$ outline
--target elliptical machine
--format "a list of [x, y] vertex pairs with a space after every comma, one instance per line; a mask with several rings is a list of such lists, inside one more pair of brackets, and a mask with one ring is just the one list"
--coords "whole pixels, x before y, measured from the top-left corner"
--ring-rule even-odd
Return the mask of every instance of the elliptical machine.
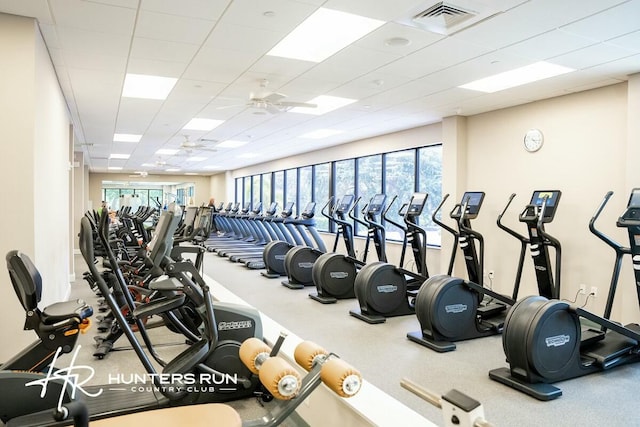
[[350, 218], [367, 227], [367, 236], [363, 253], [362, 260], [356, 258], [354, 248], [352, 224], [345, 220], [343, 210], [337, 208], [333, 219], [338, 226], [342, 228], [347, 255], [337, 253], [333, 252], [321, 255], [314, 264], [312, 268], [312, 278], [318, 292], [309, 294], [310, 298], [323, 304], [335, 303], [339, 299], [355, 298], [354, 287], [355, 278], [359, 269], [365, 265], [370, 243], [373, 240], [379, 262], [386, 262], [385, 241], [385, 228], [380, 222], [387, 195], [381, 194], [374, 195], [363, 211], [365, 220], [361, 220], [351, 215], [358, 202], [354, 203], [348, 214]]
[[[621, 325], [609, 320], [624, 254], [632, 257], [636, 284], [640, 279], [640, 188], [632, 190], [626, 210], [618, 220], [616, 226], [627, 229], [630, 242], [630, 247], [624, 247], [595, 228], [595, 222], [613, 193], [608, 192], [589, 223], [590, 231], [612, 248], [616, 255], [604, 316], [600, 317], [568, 302], [537, 296], [528, 297], [515, 304], [506, 318], [503, 337], [503, 346], [510, 368], [498, 368], [489, 372], [490, 378], [543, 401], [552, 400], [562, 395], [562, 391], [551, 383], [585, 375], [640, 361], [640, 324]], [[585, 341], [580, 322], [581, 317], [600, 326], [593, 331], [599, 339], [589, 338]], [[640, 290], [638, 296], [640, 304]]]
[[463, 252], [469, 280], [443, 275], [434, 276], [425, 281], [420, 288], [415, 303], [415, 311], [422, 330], [406, 334], [408, 339], [438, 352], [448, 352], [456, 349], [454, 342], [499, 334], [502, 330], [506, 307], [513, 305], [514, 300], [483, 287], [484, 240], [482, 235], [471, 228], [471, 220], [477, 217], [484, 198], [484, 192], [465, 192], [460, 203], [456, 204], [449, 216], [457, 221], [458, 232], [437, 219], [436, 215], [448, 197], [446, 194], [431, 218], [455, 236], [449, 267], [449, 275], [453, 268], [457, 242]]
[[[392, 317], [413, 314], [414, 310], [415, 297], [420, 286], [429, 277], [426, 262], [426, 230], [419, 226], [417, 221], [425, 206], [428, 194], [424, 193], [414, 193], [407, 204], [402, 205], [399, 213], [404, 219], [404, 227], [394, 222], [385, 216], [385, 220], [401, 228], [404, 235], [402, 252], [399, 266], [384, 262], [368, 264], [363, 267], [357, 275], [354, 284], [355, 295], [359, 304], [359, 309], [349, 310], [351, 315], [370, 324], [384, 323], [387, 317]], [[416, 272], [408, 270], [403, 266], [406, 249], [409, 244], [414, 256]]]

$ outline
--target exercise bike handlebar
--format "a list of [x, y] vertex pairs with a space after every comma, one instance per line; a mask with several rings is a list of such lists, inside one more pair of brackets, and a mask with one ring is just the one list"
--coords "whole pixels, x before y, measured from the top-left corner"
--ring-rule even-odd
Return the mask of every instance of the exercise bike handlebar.
[[498, 217], [497, 220], [497, 226], [501, 229], [505, 231], [512, 236], [524, 243], [529, 241], [527, 238], [517, 232], [503, 224], [501, 220], [504, 214], [505, 214], [516, 195], [516, 193], [512, 193], [509, 198], [507, 203], [505, 207]]
[[595, 223], [604, 209], [605, 205], [606, 205], [613, 194], [613, 191], [608, 191], [605, 195], [601, 203], [596, 210], [589, 222], [589, 229], [593, 234], [615, 250], [616, 251], [626, 252], [630, 252], [630, 249], [622, 246], [622, 245], [603, 233], [595, 227]]

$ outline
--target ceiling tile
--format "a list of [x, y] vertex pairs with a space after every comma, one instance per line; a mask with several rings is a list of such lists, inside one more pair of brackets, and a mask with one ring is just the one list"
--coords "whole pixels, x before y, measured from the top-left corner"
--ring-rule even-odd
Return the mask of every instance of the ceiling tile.
[[206, 38], [216, 22], [210, 20], [206, 20], [205, 17], [197, 18], [193, 18], [141, 10], [138, 16], [135, 32], [136, 37], [148, 38], [183, 43], [201, 45]]
[[633, 54], [629, 50], [605, 43], [600, 43], [566, 54], [551, 58], [550, 59], [551, 62], [576, 69], [587, 69], [597, 65], [627, 57]]
[[127, 72], [135, 74], [144, 74], [171, 77], [178, 77], [182, 75], [186, 69], [188, 64], [183, 62], [165, 61], [130, 57], [128, 63]]
[[628, 50], [640, 53], [640, 31], [636, 31], [631, 33], [615, 38], [608, 40], [607, 43], [613, 45], [624, 48]]
[[0, 0], [0, 10], [4, 13], [36, 18], [40, 24], [49, 24], [53, 25], [54, 21], [51, 15], [47, 0], [34, 0], [26, 1], [4, 0]]
[[134, 37], [131, 49], [131, 57], [153, 60], [179, 62], [186, 63], [190, 62], [198, 50], [200, 45], [161, 40], [138, 37]]
[[205, 51], [200, 51], [196, 56], [185, 72], [184, 77], [189, 79], [218, 82], [229, 83], [235, 80], [239, 74], [245, 71], [255, 62], [257, 58], [255, 54], [228, 50], [208, 49]]
[[214, 1], [208, 0], [141, 0], [141, 9], [151, 11], [167, 14], [212, 20], [218, 20], [227, 7], [231, 0], [218, 0]]
[[640, 1], [629, 1], [618, 6], [605, 10], [598, 14], [590, 16], [573, 23], [561, 27], [561, 30], [584, 37], [590, 38], [596, 41], [605, 41], [637, 30], [638, 22], [640, 18]]
[[79, 0], [57, 0], [49, 2], [57, 26], [109, 34], [130, 35], [133, 29], [135, 21], [136, 11], [132, 9]]
[[501, 50], [504, 52], [529, 58], [534, 61], [545, 60], [549, 58], [567, 53], [592, 45], [597, 44], [593, 39], [583, 37], [560, 30], [553, 30], [548, 32], [511, 45]]
[[278, 43], [283, 36], [282, 32], [257, 28], [258, 29], [243, 25], [230, 24], [225, 22], [220, 22], [213, 30], [203, 46], [205, 48], [222, 49], [261, 54], [265, 53]]
[[129, 53], [130, 37], [125, 35], [115, 35], [107, 33], [83, 30], [67, 27], [57, 27], [57, 33], [61, 48], [70, 53], [77, 54], [81, 57], [84, 54], [99, 51], [102, 55], [119, 56], [127, 57]]
[[[237, 0], [232, 2], [224, 16], [224, 21], [231, 24], [239, 25], [258, 29], [269, 30], [281, 33], [283, 36], [288, 33], [318, 8], [313, 5], [293, 0], [261, 0], [257, 3], [252, 0]], [[273, 12], [272, 16], [265, 16], [265, 12]]]

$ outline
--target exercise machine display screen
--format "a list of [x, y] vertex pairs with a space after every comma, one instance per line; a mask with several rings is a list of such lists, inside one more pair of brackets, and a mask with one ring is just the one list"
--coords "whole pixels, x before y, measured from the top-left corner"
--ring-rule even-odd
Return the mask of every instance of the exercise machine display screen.
[[255, 202], [253, 205], [254, 207], [252, 211], [253, 213], [257, 214], [261, 212], [262, 210], [262, 202]]
[[368, 211], [369, 213], [377, 215], [383, 210], [386, 199], [386, 195], [382, 194], [376, 194], [371, 200], [369, 204]]
[[355, 198], [355, 196], [350, 194], [343, 196], [336, 210], [339, 213], [343, 213], [347, 212], [350, 208]]
[[292, 215], [294, 203], [293, 202], [290, 202], [286, 203], [282, 213], [283, 216], [288, 216]]
[[476, 216], [478, 213], [481, 207], [485, 194], [484, 192], [465, 192], [462, 198], [461, 204], [463, 207], [466, 202], [467, 206], [467, 210], [466, 214], [470, 216]]
[[640, 208], [640, 188], [636, 188], [634, 189], [633, 189], [629, 199], [627, 207], [630, 208]]
[[559, 190], [553, 190], [551, 191], [534, 191], [531, 200], [530, 204], [536, 206], [541, 207], [545, 198], [547, 200], [545, 209], [544, 218], [545, 222], [548, 222], [554, 217], [561, 193]]
[[315, 210], [316, 204], [315, 202], [309, 202], [305, 207], [303, 214], [308, 215], [306, 216], [314, 214]]
[[268, 214], [271, 215], [275, 214], [277, 210], [277, 207], [278, 203], [276, 202], [272, 202], [269, 207], [267, 211]]
[[421, 214], [424, 207], [426, 203], [427, 197], [427, 193], [414, 193], [412, 198], [411, 203], [408, 209], [408, 214], [414, 216], [418, 216]]

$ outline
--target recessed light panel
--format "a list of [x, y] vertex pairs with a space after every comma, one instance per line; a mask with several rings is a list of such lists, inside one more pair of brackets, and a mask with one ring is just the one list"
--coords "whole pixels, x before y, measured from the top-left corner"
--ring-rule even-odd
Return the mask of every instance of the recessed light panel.
[[130, 155], [131, 154], [110, 154], [109, 159], [129, 159]]
[[155, 154], [160, 155], [174, 155], [178, 153], [179, 151], [179, 149], [158, 149]]
[[325, 8], [320, 8], [311, 15], [276, 45], [267, 55], [289, 58], [313, 62], [321, 62], [352, 43], [384, 24], [386, 22], [353, 14]]
[[143, 135], [131, 134], [123, 134], [115, 133], [113, 139], [114, 142], [129, 142], [136, 143], [140, 141], [142, 136]]
[[208, 131], [212, 130], [224, 122], [223, 120], [219, 120], [200, 118], [193, 118], [182, 128], [188, 130], [193, 130]]
[[575, 71], [574, 69], [542, 61], [536, 63], [474, 81], [458, 87], [483, 92], [491, 93], [522, 85]]
[[321, 115], [345, 106], [356, 102], [358, 100], [325, 95], [321, 95], [307, 102], [318, 106], [314, 108], [296, 107], [288, 111], [297, 113], [317, 115]]
[[177, 78], [172, 78], [150, 75], [126, 74], [122, 95], [124, 97], [150, 99], [165, 100], [177, 82]]

